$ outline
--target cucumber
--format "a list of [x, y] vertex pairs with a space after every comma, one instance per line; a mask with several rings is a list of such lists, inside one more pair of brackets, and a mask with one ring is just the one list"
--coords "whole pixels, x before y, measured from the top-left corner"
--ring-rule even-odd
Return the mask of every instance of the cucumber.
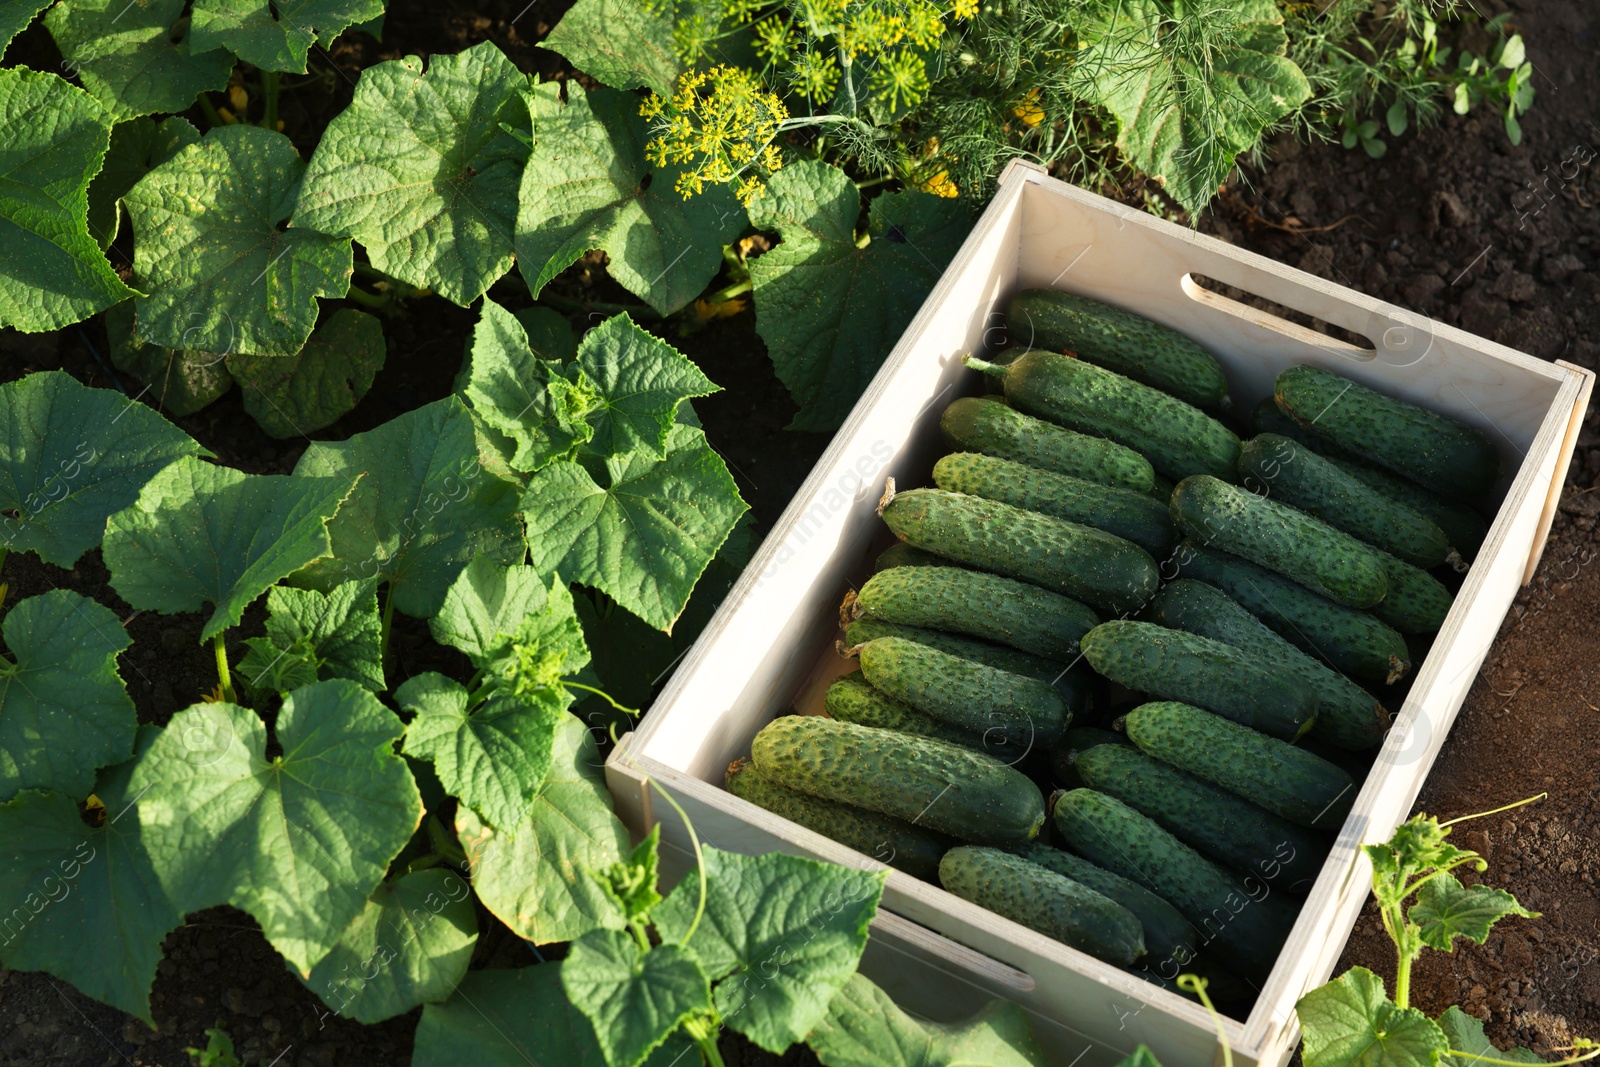
[[1184, 541], [1172, 556], [1179, 574], [1217, 586], [1287, 640], [1309, 654], [1323, 659], [1337, 670], [1369, 681], [1393, 683], [1409, 672], [1411, 661], [1404, 636], [1370, 614], [1340, 605], [1245, 559]]
[[1107, 744], [1127, 747], [1132, 745], [1123, 734], [1110, 730], [1091, 727], [1073, 727], [1066, 731], [1061, 740], [1050, 748], [1050, 763], [1056, 780], [1063, 788], [1071, 788], [1084, 784], [1076, 768], [1076, 763], [1079, 755], [1091, 748]]
[[1492, 441], [1481, 431], [1439, 414], [1367, 388], [1331, 371], [1300, 365], [1281, 372], [1276, 380], [1275, 397], [1278, 405], [1296, 421], [1351, 455], [1392, 471], [1448, 497], [1465, 500], [1479, 499], [1493, 488], [1499, 475], [1499, 455]]
[[1377, 551], [1345, 533], [1295, 509], [1210, 476], [1188, 477], [1178, 485], [1170, 504], [1174, 522], [1190, 539], [1257, 563], [1343, 605], [1362, 609], [1377, 604], [1387, 593], [1386, 572]]
[[1070, 356], [1031, 349], [1003, 367], [967, 356], [966, 366], [1003, 380], [1006, 400], [1017, 409], [1066, 427], [1122, 443], [1144, 455], [1157, 473], [1176, 480], [1200, 472], [1231, 479], [1237, 463], [1239, 440], [1230, 430], [1195, 407], [1151, 387]]
[[938, 460], [933, 469], [934, 484], [940, 489], [982, 497], [1099, 529], [1134, 542], [1155, 556], [1167, 553], [1177, 541], [1177, 534], [1166, 507], [1146, 493], [1107, 486], [976, 453], [953, 453]]
[[1013, 854], [992, 848], [959, 846], [945, 853], [939, 865], [939, 881], [946, 890], [986, 909], [1104, 961], [1120, 966], [1128, 966], [1146, 953], [1140, 921], [1131, 911], [1093, 889]]
[[1102, 484], [1140, 491], [1150, 488], [1153, 472], [1149, 461], [1133, 449], [1102, 437], [1083, 434], [1026, 415], [995, 398], [967, 397], [952, 402], [941, 415], [940, 426], [946, 440], [955, 449], [984, 453], [1060, 474], [1077, 477]]
[[1310, 514], [1366, 543], [1419, 567], [1433, 567], [1445, 561], [1452, 549], [1442, 529], [1426, 515], [1383, 496], [1311, 450], [1286, 437], [1263, 433], [1242, 445], [1239, 473], [1245, 487]]
[[1187, 336], [1140, 315], [1091, 299], [1051, 289], [1030, 289], [1014, 295], [1005, 311], [1011, 342], [1033, 348], [1070, 352], [1085, 360], [1161, 390], [1197, 407], [1228, 407], [1227, 378], [1217, 360]]
[[1082, 651], [1096, 672], [1127, 688], [1159, 697], [1197, 704], [1272, 736], [1292, 740], [1308, 730], [1317, 706], [1314, 693], [1304, 680], [1286, 674], [1248, 652], [1209, 638], [1147, 622], [1115, 619], [1096, 628], [1083, 638]]
[[1278, 406], [1275, 398], [1270, 395], [1261, 400], [1252, 411], [1249, 428], [1256, 434], [1273, 434], [1291, 439], [1325, 456], [1337, 454], [1336, 447], [1300, 425]]
[[936, 566], [949, 567], [958, 565], [933, 553], [922, 550], [905, 543], [897, 541], [878, 555], [874, 563], [874, 573], [900, 567], [925, 567]]
[[878, 573], [863, 584], [856, 596], [855, 609], [875, 618], [908, 625], [968, 634], [1045, 657], [1069, 661], [1075, 656], [1080, 638], [1101, 621], [1094, 611], [1076, 600], [1034, 585], [990, 573], [947, 566], [905, 566]]
[[1151, 962], [1173, 960], [1181, 966], [1194, 958], [1198, 951], [1199, 935], [1189, 923], [1170, 903], [1137, 884], [1065, 851], [1034, 842], [1018, 850], [1017, 854], [1023, 859], [1053, 872], [1106, 897], [1125, 908], [1137, 918], [1142, 928], [1144, 946]]
[[942, 854], [955, 845], [954, 839], [896, 818], [807, 795], [775, 784], [749, 760], [737, 760], [727, 769], [726, 788], [736, 796], [918, 878], [932, 881], [936, 876]]
[[1329, 461], [1380, 494], [1400, 504], [1408, 506], [1432, 519], [1444, 532], [1452, 548], [1464, 562], [1474, 558], [1487, 533], [1488, 527], [1483, 517], [1471, 506], [1442, 496], [1387, 470], [1335, 456], [1328, 456]]
[[1015, 744], [1047, 746], [1060, 738], [1072, 718], [1060, 693], [1046, 681], [997, 669], [901, 638], [885, 636], [850, 650], [860, 660], [862, 677], [876, 690], [941, 720], [989, 739]]
[[1402, 633], [1430, 634], [1439, 631], [1453, 602], [1452, 594], [1440, 581], [1425, 571], [1384, 553], [1381, 558], [1386, 573], [1390, 591], [1383, 601], [1372, 609], [1374, 616]]
[[1259, 879], [1242, 878], [1215, 865], [1155, 823], [1118, 800], [1085, 788], [1065, 792], [1054, 800], [1054, 824], [1069, 848], [1092, 862], [1130, 880], [1170, 902], [1199, 931], [1206, 950], [1248, 978], [1262, 979], [1269, 971], [1292, 926], [1297, 908]]
[[1264, 735], [1196, 707], [1176, 702], [1153, 702], [1136, 709], [1123, 720], [1127, 735], [1143, 752], [1230, 791], [1299, 826], [1336, 830], [1349, 812], [1357, 789], [1350, 775], [1328, 761], [1282, 741]]
[[963, 729], [937, 719], [873, 689], [859, 673], [842, 676], [831, 685], [824, 695], [824, 707], [828, 715], [838, 720], [880, 729], [888, 729], [960, 745], [979, 751], [1008, 764], [1014, 764], [1027, 755], [1027, 745], [1007, 743], [998, 731], [977, 732]]
[[1147, 610], [1150, 621], [1222, 642], [1250, 653], [1270, 666], [1302, 679], [1316, 695], [1316, 713], [1310, 736], [1345, 749], [1360, 750], [1379, 744], [1390, 723], [1390, 715], [1380, 702], [1343, 675], [1301, 651], [1216, 587], [1191, 579], [1179, 579], [1165, 585]]
[[1158, 823], [1180, 840], [1223, 866], [1256, 875], [1278, 889], [1290, 889], [1315, 878], [1328, 853], [1328, 842], [1318, 833], [1288, 822], [1228, 791], [1146, 755], [1133, 746], [1099, 745], [1080, 753], [1074, 766], [1083, 785], [1122, 801]]
[[1105, 532], [981, 498], [934, 489], [915, 489], [896, 494], [891, 481], [878, 511], [896, 536], [916, 546], [960, 562], [1051, 589], [1109, 613], [1135, 610], [1153, 595], [1160, 582], [1159, 570], [1150, 555], [1133, 543]]

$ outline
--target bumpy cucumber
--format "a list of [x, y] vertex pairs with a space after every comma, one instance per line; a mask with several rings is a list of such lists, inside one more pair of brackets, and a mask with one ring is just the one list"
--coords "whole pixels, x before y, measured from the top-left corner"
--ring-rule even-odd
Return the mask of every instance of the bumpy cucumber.
[[1140, 491], [1149, 489], [1154, 473], [1148, 460], [1129, 447], [1101, 437], [1083, 434], [1026, 415], [995, 398], [967, 397], [952, 402], [942, 414], [940, 426], [946, 439], [954, 448], [984, 453], [1061, 474], [1073, 476], [1102, 484]]
[[1067, 427], [1122, 443], [1144, 455], [1158, 473], [1177, 480], [1198, 472], [1233, 478], [1239, 450], [1238, 436], [1200, 410], [1172, 396], [1108, 370], [1057, 352], [1026, 351], [1005, 367], [969, 357], [964, 361], [968, 367], [1002, 378], [1007, 401], [1019, 410]]
[[1256, 434], [1273, 434], [1289, 438], [1323, 455], [1337, 454], [1337, 447], [1303, 427], [1279, 408], [1274, 397], [1269, 395], [1261, 400], [1252, 411], [1249, 428]]
[[1174, 492], [1170, 506], [1174, 522], [1190, 539], [1257, 563], [1345, 606], [1364, 608], [1379, 603], [1387, 593], [1386, 573], [1377, 550], [1299, 510], [1209, 476], [1201, 475], [1184, 479]]
[[1424, 514], [1381, 495], [1317, 453], [1288, 438], [1272, 434], [1261, 434], [1242, 445], [1239, 472], [1245, 487], [1310, 514], [1364, 542], [1420, 567], [1433, 567], [1445, 561], [1451, 547], [1442, 529]]
[[1198, 950], [1199, 936], [1182, 914], [1168, 902], [1139, 885], [1071, 853], [1035, 842], [1020, 849], [1017, 854], [1026, 860], [1082, 885], [1112, 900], [1134, 914], [1142, 925], [1144, 946], [1152, 962], [1173, 959], [1181, 965], [1194, 957]]
[[1072, 788], [1085, 784], [1076, 768], [1076, 763], [1079, 756], [1091, 748], [1107, 744], [1131, 747], [1131, 743], [1123, 734], [1110, 730], [1092, 727], [1075, 727], [1068, 730], [1060, 741], [1050, 748], [1050, 764], [1056, 782], [1063, 788]]
[[1268, 884], [1224, 871], [1155, 823], [1118, 800], [1085, 788], [1062, 793], [1054, 803], [1054, 822], [1068, 848], [1087, 859], [1138, 884], [1173, 904], [1199, 932], [1208, 951], [1249, 978], [1261, 978], [1269, 971], [1295, 919], [1295, 908]]
[[1082, 641], [1083, 653], [1097, 673], [1134, 691], [1199, 705], [1278, 738], [1295, 739], [1308, 729], [1317, 707], [1314, 693], [1304, 680], [1285, 674], [1248, 652], [1209, 638], [1147, 622], [1115, 619], [1092, 630]]
[[1166, 584], [1151, 603], [1147, 613], [1151, 621], [1228, 644], [1256, 656], [1261, 661], [1305, 681], [1316, 695], [1317, 707], [1311, 736], [1345, 749], [1360, 750], [1379, 744], [1390, 722], [1389, 714], [1379, 701], [1343, 675], [1301, 651], [1216, 587], [1191, 579], [1179, 579]]
[[1151, 702], [1136, 709], [1123, 719], [1127, 735], [1146, 754], [1222, 787], [1298, 825], [1324, 829], [1338, 829], [1351, 808], [1356, 790], [1355, 783], [1343, 769], [1304, 750], [1249, 729], [1199, 708], [1176, 702]]
[[1381, 554], [1389, 586], [1389, 594], [1371, 610], [1381, 620], [1402, 633], [1434, 633], [1440, 629], [1453, 602], [1453, 597], [1445, 586], [1429, 573], [1390, 555]]
[[910, 566], [892, 568], [874, 575], [858, 590], [855, 608], [871, 617], [914, 626], [964, 633], [1038, 655], [1069, 661], [1075, 655], [1080, 638], [1101, 621], [1094, 611], [1080, 602], [1038, 586], [986, 572], [946, 566]]
[[1223, 866], [1256, 875], [1283, 890], [1314, 879], [1327, 855], [1328, 843], [1319, 833], [1293, 824], [1228, 791], [1142, 753], [1130, 744], [1122, 746], [1099, 745], [1079, 753], [1075, 766], [1083, 786], [1116, 798], [1146, 815], [1193, 848]]
[[875, 690], [856, 672], [840, 678], [831, 684], [824, 697], [824, 709], [834, 719], [881, 729], [889, 729], [972, 748], [1012, 765], [1028, 754], [1028, 747], [1024, 744], [1009, 743], [998, 731], [979, 732], [963, 729], [929, 715]]
[[1404, 636], [1369, 613], [1345, 607], [1247, 560], [1185, 541], [1175, 550], [1172, 559], [1181, 575], [1215, 585], [1301, 650], [1321, 658], [1339, 671], [1371, 681], [1393, 683], [1408, 673], [1412, 663]]
[[1036, 837], [1045, 817], [1043, 797], [1032, 781], [1020, 772], [972, 749], [888, 730], [879, 730], [816, 716], [784, 716], [765, 726], [752, 741], [752, 760], [776, 784], [811, 795], [872, 810], [975, 843], [1013, 847]]
[[1410, 507], [1432, 519], [1445, 533], [1447, 541], [1464, 562], [1474, 558], [1486, 535], [1488, 527], [1483, 517], [1471, 506], [1442, 496], [1387, 470], [1335, 456], [1328, 456], [1329, 461], [1376, 492], [1399, 504]]
[[1135, 544], [1105, 532], [978, 497], [921, 488], [895, 494], [891, 485], [880, 507], [881, 516], [895, 534], [912, 545], [967, 564], [1048, 588], [1111, 614], [1137, 609], [1153, 595], [1160, 582], [1159, 569], [1149, 554]]
[[1076, 354], [1080, 358], [1145, 383], [1199, 407], [1225, 407], [1228, 403], [1227, 378], [1217, 360], [1187, 336], [1142, 316], [1108, 304], [1056, 290], [1035, 289], [1018, 292], [1009, 303], [1006, 315], [1011, 344]]
[[937, 876], [939, 862], [944, 853], [956, 844], [954, 839], [889, 816], [808, 795], [777, 785], [747, 760], [737, 760], [727, 769], [726, 786], [734, 795], [915, 877], [930, 880]]
[[1003, 671], [901, 638], [885, 637], [850, 650], [859, 657], [863, 678], [875, 689], [918, 710], [971, 732], [1015, 744], [1045, 746], [1059, 739], [1070, 722], [1070, 713], [1060, 693], [1048, 683], [1028, 676]]
[[912, 546], [904, 542], [897, 541], [879, 554], [874, 563], [874, 573], [900, 567], [959, 566], [953, 561], [945, 559], [935, 554]]
[[1481, 497], [1496, 484], [1500, 459], [1492, 441], [1482, 432], [1450, 418], [1375, 391], [1332, 372], [1306, 365], [1285, 370], [1276, 378], [1275, 397], [1280, 407], [1304, 426], [1349, 453], [1453, 498], [1469, 500]]
[[1106, 531], [1140, 545], [1154, 556], [1164, 555], [1176, 543], [1177, 535], [1167, 508], [1146, 493], [1111, 487], [977, 453], [953, 453], [938, 460], [933, 469], [933, 481], [940, 489], [982, 497]]
[[1011, 853], [992, 848], [959, 846], [945, 853], [939, 867], [939, 880], [945, 889], [988, 910], [1117, 966], [1127, 966], [1147, 952], [1140, 921], [1131, 911], [1095, 890]]

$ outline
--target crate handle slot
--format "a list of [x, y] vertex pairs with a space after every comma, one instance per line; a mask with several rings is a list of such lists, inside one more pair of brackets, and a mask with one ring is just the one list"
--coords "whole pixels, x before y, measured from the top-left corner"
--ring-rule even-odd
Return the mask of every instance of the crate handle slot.
[[[1258, 326], [1272, 330], [1354, 360], [1366, 362], [1377, 358], [1377, 347], [1369, 338], [1236, 285], [1231, 287], [1270, 306], [1268, 310], [1244, 303], [1219, 291], [1229, 284], [1190, 271], [1181, 276], [1179, 283], [1185, 295], [1193, 301]], [[1316, 329], [1290, 318], [1292, 314], [1321, 327]]]

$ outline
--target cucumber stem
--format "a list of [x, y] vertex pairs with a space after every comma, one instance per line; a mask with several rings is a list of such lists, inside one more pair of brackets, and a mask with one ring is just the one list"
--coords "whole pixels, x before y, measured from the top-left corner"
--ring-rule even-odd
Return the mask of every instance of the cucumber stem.
[[391, 630], [391, 624], [394, 608], [392, 584], [385, 588], [385, 601], [381, 618], [380, 639], [380, 670], [386, 670], [387, 651]]
[[608, 703], [614, 709], [637, 719], [640, 714], [639, 710], [621, 705], [608, 694], [602, 690], [579, 682], [563, 680], [562, 684], [568, 688], [582, 690], [598, 696]]
[[963, 360], [965, 366], [991, 376], [999, 378], [1003, 378], [1007, 372], [1005, 367], [968, 355]]
[[214, 649], [220, 687], [223, 700], [229, 703], [236, 703], [236, 696], [232, 684], [224, 641], [224, 634], [219, 632], [214, 637]]
[[197, 95], [197, 102], [210, 127], [216, 128], [226, 124], [210, 100], [207, 93], [203, 92]]
[[279, 88], [279, 73], [274, 71], [263, 71], [261, 75], [262, 89], [265, 102], [263, 119], [261, 125], [268, 130], [277, 131], [277, 119]]

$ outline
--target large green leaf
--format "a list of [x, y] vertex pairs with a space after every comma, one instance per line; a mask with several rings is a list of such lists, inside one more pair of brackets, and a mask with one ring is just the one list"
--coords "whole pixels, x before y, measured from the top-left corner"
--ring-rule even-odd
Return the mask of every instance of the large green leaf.
[[646, 951], [628, 933], [598, 929], [582, 936], [572, 944], [561, 966], [562, 986], [571, 1002], [590, 1019], [610, 1067], [636, 1067], [691, 1015], [711, 1012], [712, 1000], [708, 980], [693, 952], [677, 944], [665, 943]]
[[759, 229], [779, 231], [778, 247], [750, 261], [757, 326], [780, 378], [801, 407], [790, 428], [830, 432], [840, 424], [922, 304], [971, 227], [966, 203], [912, 190], [881, 196], [870, 202], [867, 246], [857, 246], [856, 225], [861, 212], [859, 191], [843, 170], [817, 161], [804, 161], [784, 167], [768, 181], [766, 192], [751, 204], [751, 222]]
[[664, 461], [636, 453], [607, 460], [609, 485], [603, 489], [581, 464], [566, 461], [552, 464], [534, 476], [521, 500], [532, 562], [537, 568], [597, 587], [655, 627], [669, 631], [683, 609], [694, 586], [746, 507], [722, 459], [706, 443], [702, 431], [680, 424], [672, 428]]
[[10, 42], [29, 25], [39, 12], [48, 7], [53, 0], [13, 0], [0, 9], [0, 56], [4, 53]]
[[380, 1022], [424, 1004], [448, 999], [465, 976], [477, 941], [477, 925], [469, 884], [453, 870], [427, 869], [406, 874], [375, 889], [359, 916], [346, 929], [331, 952], [302, 981], [339, 1014], [366, 1023]]
[[1434, 1067], [1449, 1048], [1444, 1034], [1434, 1022], [1415, 1008], [1400, 1008], [1387, 998], [1382, 979], [1364, 967], [1354, 967], [1334, 980], [1305, 994], [1295, 1005], [1303, 1033], [1302, 1055], [1306, 1067]]
[[495, 832], [465, 806], [457, 809], [456, 830], [468, 858], [474, 888], [485, 907], [521, 937], [539, 944], [572, 940], [593, 929], [621, 929], [624, 917], [597, 882], [585, 873], [620, 861], [628, 847], [628, 834], [612, 810], [594, 737], [577, 719], [567, 715], [556, 728], [551, 767], [530, 813], [508, 832]]
[[461, 649], [478, 668], [486, 669], [510, 654], [515, 645], [536, 646], [555, 655], [551, 666], [558, 677], [575, 673], [588, 663], [589, 657], [570, 591], [559, 577], [546, 581], [536, 568], [523, 565], [504, 566], [487, 559], [477, 559], [463, 569], [451, 586], [438, 613], [429, 620], [430, 631], [437, 641]]
[[458, 398], [450, 397], [413, 410], [344, 442], [313, 442], [296, 465], [296, 476], [364, 475], [354, 493], [329, 526], [334, 554], [297, 574], [295, 582], [326, 591], [345, 580], [375, 578], [387, 583], [397, 610], [423, 619], [437, 612], [452, 581], [469, 560], [482, 558], [505, 564], [521, 561], [522, 550], [516, 487], [482, 466], [471, 416]]
[[208, 604], [215, 606], [201, 633], [202, 642], [238, 623], [245, 607], [283, 577], [330, 553], [329, 521], [351, 491], [355, 476], [297, 477], [246, 474], [186, 456], [164, 469], [147, 483], [134, 504], [108, 519], [103, 555], [118, 595], [138, 609], [169, 613], [201, 610]]
[[972, 1017], [959, 1025], [922, 1022], [901, 1011], [884, 991], [860, 974], [854, 974], [831, 1000], [827, 1015], [806, 1040], [824, 1067], [1043, 1067], [1047, 1062], [1020, 1007], [1007, 1001], [991, 1001]]
[[355, 579], [337, 586], [329, 594], [274, 585], [268, 593], [265, 635], [247, 640], [248, 651], [238, 668], [248, 682], [255, 687], [283, 693], [318, 680], [345, 677], [381, 694], [386, 688], [380, 653], [381, 630], [375, 584]]
[[1409, 911], [1410, 921], [1419, 925], [1422, 943], [1441, 951], [1450, 951], [1455, 937], [1464, 936], [1479, 944], [1484, 943], [1494, 923], [1510, 914], [1531, 919], [1538, 915], [1521, 906], [1513, 895], [1505, 890], [1482, 886], [1464, 886], [1452, 873], [1436, 874], [1419, 889], [1416, 903]]
[[1440, 1060], [1441, 1067], [1473, 1067], [1484, 1058], [1522, 1063], [1537, 1064], [1547, 1062], [1530, 1050], [1519, 1047], [1507, 1050], [1498, 1050], [1485, 1036], [1483, 1022], [1465, 1013], [1458, 1007], [1452, 1005], [1446, 1009], [1437, 1021], [1449, 1044], [1449, 1054]]
[[22, 600], [9, 610], [0, 626], [11, 659], [0, 658], [0, 799], [6, 799], [25, 789], [50, 789], [76, 799], [86, 797], [93, 783], [96, 769], [125, 759], [132, 750], [136, 727], [135, 709], [116, 670], [116, 657], [132, 643], [116, 614], [103, 606], [68, 590], [54, 590]]
[[537, 47], [557, 52], [577, 68], [603, 84], [618, 89], [647, 88], [663, 96], [669, 96], [683, 67], [674, 50], [672, 17], [647, 11], [640, 0], [578, 0]]
[[148, 114], [185, 111], [199, 93], [225, 88], [234, 65], [234, 57], [226, 52], [197, 48], [188, 29], [182, 22], [185, 0], [64, 0], [45, 15], [45, 22], [61, 51], [65, 68], [75, 72], [86, 90], [100, 102], [115, 121]]
[[[636, 94], [605, 88], [586, 93], [575, 81], [542, 83], [527, 94], [536, 144], [522, 176], [516, 247], [520, 270], [534, 294], [587, 251], [601, 248], [611, 256], [609, 274], [664, 315], [680, 309], [699, 295], [721, 267], [721, 248], [743, 228], [747, 216], [730, 189], [719, 184], [685, 200], [674, 188], [679, 171], [677, 167], [653, 168], [643, 149], [650, 136]], [[559, 98], [564, 85], [568, 96], [564, 105]]]
[[663, 340], [637, 326], [628, 315], [618, 313], [585, 334], [578, 349], [577, 366], [599, 391], [599, 401], [587, 417], [595, 432], [586, 449], [605, 458], [639, 451], [664, 460], [668, 437], [682, 401], [720, 391], [696, 365]]
[[181, 417], [202, 409], [229, 391], [234, 384], [224, 355], [201, 351], [182, 351], [144, 341], [136, 335], [134, 301], [129, 300], [107, 309], [104, 318], [112, 365], [149, 387], [140, 393], [171, 415]]
[[203, 452], [200, 445], [152, 410], [115, 391], [89, 388], [62, 371], [43, 371], [0, 386], [0, 509], [14, 514], [0, 516], [3, 547], [9, 551], [35, 551], [43, 560], [64, 568], [72, 568], [83, 553], [101, 542], [109, 516], [135, 502], [142, 487], [159, 471], [179, 458]]
[[197, 49], [228, 48], [242, 60], [263, 70], [306, 73], [309, 48], [319, 40], [332, 41], [344, 28], [383, 15], [384, 0], [194, 0], [192, 42]]
[[385, 360], [386, 350], [381, 324], [375, 316], [345, 307], [319, 326], [299, 352], [287, 357], [232, 354], [227, 359], [227, 368], [242, 390], [244, 407], [268, 435], [277, 438], [302, 437], [327, 427], [354, 408], [366, 394]]
[[507, 130], [526, 130], [526, 110], [520, 95], [529, 80], [487, 40], [457, 55], [434, 54], [425, 73], [418, 56], [378, 64], [363, 71], [350, 106], [329, 123], [311, 161], [295, 212], [295, 225], [353, 237], [366, 248], [373, 266], [412, 285], [429, 288], [465, 307], [511, 267], [518, 181], [529, 152], [524, 142]]
[[[886, 878], [886, 872], [869, 872], [777, 853], [751, 857], [706, 846], [701, 859], [708, 882], [704, 913], [688, 943], [712, 979], [721, 980], [715, 990], [716, 1006], [724, 1021], [762, 1047], [778, 1054], [803, 1039], [828, 1015], [830, 1001], [856, 971]], [[700, 899], [700, 880], [686, 877], [651, 916], [665, 940], [682, 942], [695, 921]]]
[[266, 757], [267, 728], [253, 711], [227, 703], [200, 704], [178, 713], [136, 768], [130, 788], [140, 797], [138, 810], [144, 841], [162, 884], [185, 913], [227, 902], [251, 914], [278, 950], [303, 977], [334, 948], [363, 911], [389, 865], [419, 825], [423, 811], [417, 787], [394, 745], [402, 731], [401, 721], [369, 692], [344, 679], [311, 685], [289, 694], [276, 716], [274, 733], [283, 755]]
[[246, 124], [213, 128], [203, 139], [145, 175], [123, 199], [135, 231], [135, 282], [151, 294], [135, 301], [140, 338], [177, 349], [292, 357], [312, 334], [318, 314], [317, 297], [341, 297], [348, 291], [353, 262], [349, 239], [299, 227], [286, 229], [280, 226], [290, 215], [305, 167], [287, 136]]
[[118, 123], [112, 130], [109, 149], [102, 168], [90, 184], [87, 195], [89, 207], [88, 221], [90, 230], [103, 248], [110, 244], [118, 232], [120, 216], [118, 201], [150, 170], [165, 162], [183, 148], [200, 141], [200, 133], [188, 120], [179, 115], [172, 115], [162, 120], [140, 117]]
[[[74, 801], [60, 793], [25, 792], [0, 808], [0, 914], [5, 915], [0, 961], [14, 970], [43, 970], [73, 984], [81, 992], [153, 1024], [149, 996], [165, 937], [183, 918], [158, 882], [142, 840], [138, 817], [130, 811], [138, 798], [126, 789], [134, 764], [131, 760], [107, 771], [95, 790], [105, 807], [100, 827], [86, 823]], [[140, 730], [139, 747], [142, 752], [159, 732], [151, 726]]]
[[0, 128], [8, 131], [0, 146], [0, 248], [0, 327], [9, 326], [28, 332], [54, 330], [93, 315], [133, 293], [117, 277], [87, 226], [87, 190], [107, 151], [110, 137], [110, 117], [88, 94], [53, 75], [22, 69], [0, 69]]

